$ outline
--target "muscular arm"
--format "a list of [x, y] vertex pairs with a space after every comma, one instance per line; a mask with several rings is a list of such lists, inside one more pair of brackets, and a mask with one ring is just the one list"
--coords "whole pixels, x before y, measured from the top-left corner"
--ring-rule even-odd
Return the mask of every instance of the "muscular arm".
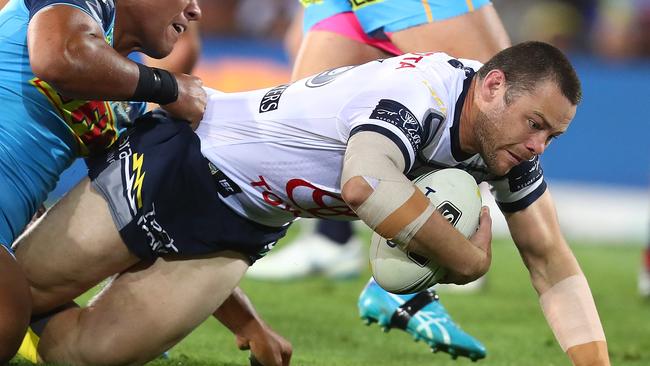
[[30, 22], [27, 35], [30, 63], [35, 75], [51, 84], [55, 89], [67, 97], [82, 99], [115, 100], [126, 100], [132, 96], [138, 83], [139, 72], [136, 64], [120, 54], [105, 41], [102, 30], [95, 20], [82, 11], [71, 6], [58, 5], [45, 8], [37, 13]]
[[[576, 259], [561, 233], [554, 205], [550, 194], [547, 190], [539, 199], [526, 209], [505, 215], [513, 238], [529, 271], [532, 284], [542, 299], [542, 305], [546, 318], [560, 343], [567, 346], [566, 352], [575, 365], [609, 365], [606, 342], [602, 340], [582, 342], [573, 330], [568, 333], [563, 327], [570, 323], [584, 335], [585, 329], [596, 328], [586, 333], [598, 332], [602, 330], [589, 289], [581, 290], [577, 288], [569, 289], [556, 285], [561, 282], [568, 283], [583, 276], [582, 272]], [[573, 314], [551, 311], [552, 307], [566, 309], [565, 302], [571, 310], [577, 302], [581, 302], [582, 307]], [[584, 321], [580, 319], [592, 319], [592, 322]]]
[[[57, 91], [66, 97], [87, 100], [128, 100], [134, 95], [140, 75], [138, 65], [124, 56], [132, 50], [115, 50], [104, 40], [102, 30], [92, 18], [82, 11], [67, 5], [58, 5], [45, 8], [37, 13], [30, 22], [28, 30], [28, 47], [31, 67], [35, 75], [51, 84]], [[162, 106], [174, 116], [192, 122], [195, 127], [202, 117], [207, 100], [207, 95], [203, 89], [201, 80], [192, 76], [177, 73], [173, 76], [177, 83], [177, 100]], [[158, 102], [157, 97], [139, 98], [151, 102]]]
[[[396, 226], [391, 220], [399, 221], [405, 216], [411, 215], [414, 217], [422, 213], [424, 222], [417, 230], [408, 242], [400, 243], [398, 237], [388, 237], [399, 243], [401, 247], [432, 259], [441, 264], [448, 270], [450, 282], [465, 283], [475, 279], [487, 272], [491, 259], [490, 245], [491, 237], [491, 225], [489, 215], [485, 210], [481, 217], [481, 229], [471, 238], [472, 242], [467, 239], [459, 232], [439, 213], [435, 210], [412, 212], [416, 210], [407, 206], [416, 199], [419, 193], [413, 184], [401, 173], [404, 169], [404, 160], [398, 148], [390, 139], [373, 132], [360, 132], [349, 140], [344, 164], [342, 183], [342, 197], [346, 202], [366, 224], [385, 237], [382, 227]], [[372, 199], [376, 207], [369, 209], [362, 208]], [[368, 183], [368, 179], [379, 182], [374, 188]], [[390, 189], [381, 189], [380, 184], [391, 184]], [[422, 197], [426, 205], [432, 206], [426, 197]], [[406, 201], [394, 196], [402, 196], [409, 197]]]

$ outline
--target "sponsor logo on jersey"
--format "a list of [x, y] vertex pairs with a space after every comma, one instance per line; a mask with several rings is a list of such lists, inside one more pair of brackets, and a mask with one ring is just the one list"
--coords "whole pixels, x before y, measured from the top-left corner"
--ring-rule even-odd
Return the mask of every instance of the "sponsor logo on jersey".
[[425, 57], [430, 56], [435, 54], [435, 52], [428, 52], [424, 53], [410, 53], [405, 55], [401, 57], [399, 61], [399, 66], [395, 69], [415, 68], [417, 64], [425, 58]]
[[209, 169], [214, 181], [217, 188], [218, 193], [224, 198], [234, 194], [242, 192], [241, 188], [212, 163], [208, 161]]
[[542, 177], [543, 174], [538, 155], [512, 168], [508, 174], [507, 174], [510, 191], [514, 193], [519, 191], [531, 185], [537, 181]]
[[409, 109], [397, 101], [386, 99], [381, 99], [371, 114], [370, 118], [390, 123], [400, 129], [408, 139], [414, 151], [418, 152], [422, 141], [423, 130], [418, 120]]
[[276, 110], [279, 106], [280, 98], [285, 90], [289, 87], [290, 84], [285, 84], [283, 85], [277, 86], [271, 89], [263, 96], [259, 109], [259, 113], [263, 113]]
[[320, 87], [324, 85], [328, 84], [335, 80], [340, 75], [350, 70], [357, 66], [345, 66], [334, 69], [325, 71], [318, 74], [307, 80], [305, 84], [308, 87], [313, 88]]
[[152, 203], [152, 209], [138, 218], [137, 223], [138, 227], [144, 231], [148, 240], [148, 244], [153, 252], [161, 254], [178, 253], [179, 251], [174, 244], [174, 240], [160, 224], [156, 220], [155, 204]]
[[106, 156], [106, 164], [110, 164], [118, 160], [123, 160], [128, 158], [132, 156], [133, 152], [130, 144], [129, 135], [125, 135], [121, 140], [119, 144], [117, 149], [112, 148]]
[[339, 193], [331, 192], [317, 186], [312, 183], [300, 178], [294, 178], [287, 181], [285, 187], [286, 200], [273, 190], [264, 177], [260, 175], [257, 180], [250, 183], [253, 187], [260, 190], [264, 202], [269, 205], [286, 211], [290, 213], [295, 217], [305, 217], [330, 218], [335, 217], [351, 219], [356, 219], [357, 217], [353, 210], [342, 199]]
[[463, 213], [452, 203], [448, 201], [445, 201], [438, 205], [437, 209], [445, 219], [447, 219], [449, 223], [453, 226], [457, 224], [459, 220]]

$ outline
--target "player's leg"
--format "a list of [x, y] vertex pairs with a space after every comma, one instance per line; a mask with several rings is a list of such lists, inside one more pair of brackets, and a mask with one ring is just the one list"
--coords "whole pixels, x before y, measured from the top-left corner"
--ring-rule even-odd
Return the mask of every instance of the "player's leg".
[[[343, 12], [324, 19], [319, 22], [306, 32], [300, 46], [292, 74], [292, 80], [300, 79], [330, 69], [342, 66], [354, 65], [389, 56], [388, 52], [368, 43], [372, 40], [363, 33], [357, 20], [352, 12]], [[306, 17], [309, 16], [310, 9], [306, 9]], [[387, 42], [379, 42], [384, 45]]]
[[212, 314], [230, 294], [248, 268], [246, 257], [238, 253], [226, 251], [213, 255], [181, 260], [159, 258], [153, 263], [141, 263], [116, 277], [92, 302], [87, 308], [69, 309], [54, 316], [46, 326], [39, 344], [39, 353], [46, 362], [58, 362], [84, 365], [141, 364], [153, 359], [178, 342]]
[[[390, 27], [386, 28], [386, 32], [390, 32], [390, 38], [395, 45], [406, 52], [425, 51], [439, 51], [447, 53], [453, 56], [477, 60], [485, 62], [500, 50], [510, 46], [510, 40], [500, 19], [492, 4], [488, 3], [478, 9], [445, 19], [425, 23], [402, 29], [397, 28], [393, 31]], [[430, 10], [435, 13], [435, 7]]]
[[34, 314], [45, 312], [70, 301], [105, 278], [128, 268], [139, 260], [124, 244], [114, 224], [106, 202], [91, 186], [88, 179], [84, 179], [57, 204], [38, 222], [29, 229], [15, 244], [16, 257], [30, 282], [34, 306]]
[[18, 264], [6, 248], [0, 245], [0, 364], [5, 364], [12, 358], [18, 349], [28, 326], [31, 313], [31, 303], [28, 283], [23, 273]]

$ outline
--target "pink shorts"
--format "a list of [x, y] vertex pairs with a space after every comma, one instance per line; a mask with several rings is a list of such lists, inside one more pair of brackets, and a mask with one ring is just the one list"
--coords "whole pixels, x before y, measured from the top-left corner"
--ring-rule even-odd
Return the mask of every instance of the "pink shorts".
[[362, 43], [375, 47], [393, 55], [400, 55], [404, 53], [393, 44], [390, 40], [371, 37], [364, 32], [359, 22], [353, 12], [343, 12], [322, 20], [316, 24], [311, 29], [312, 31], [316, 31], [320, 30], [332, 32]]

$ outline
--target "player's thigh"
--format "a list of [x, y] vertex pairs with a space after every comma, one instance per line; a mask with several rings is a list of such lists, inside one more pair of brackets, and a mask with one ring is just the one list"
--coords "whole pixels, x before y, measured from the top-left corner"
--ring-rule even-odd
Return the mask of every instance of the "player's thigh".
[[455, 17], [411, 27], [392, 33], [390, 37], [393, 43], [404, 52], [438, 51], [447, 53], [455, 57], [474, 59], [484, 62], [501, 50], [510, 46], [510, 40], [500, 19], [492, 4], [488, 4], [472, 12], [465, 13]]
[[0, 247], [0, 364], [3, 364], [11, 358], [17, 350], [28, 326], [31, 313], [31, 304], [28, 283], [18, 264], [5, 248]]
[[124, 363], [139, 363], [148, 361], [173, 346], [216, 311], [237, 285], [249, 266], [243, 255], [230, 251], [226, 251], [198, 258], [181, 260], [171, 260], [159, 258], [152, 264], [138, 264], [116, 278], [91, 302], [90, 309], [82, 317], [79, 349], [89, 357], [116, 358], [91, 360], [95, 362]]
[[310, 31], [305, 35], [297, 56], [292, 75], [292, 80], [297, 80], [330, 69], [342, 66], [352, 65], [356, 65], [380, 58], [386, 57], [388, 54], [381, 50], [372, 46], [347, 37], [340, 34], [328, 31]]
[[42, 312], [67, 302], [105, 278], [128, 268], [138, 261], [137, 257], [130, 253], [122, 241], [112, 219], [105, 200], [91, 188], [88, 179], [84, 179], [17, 241], [15, 246], [16, 258], [23, 269], [31, 285], [35, 312]]

